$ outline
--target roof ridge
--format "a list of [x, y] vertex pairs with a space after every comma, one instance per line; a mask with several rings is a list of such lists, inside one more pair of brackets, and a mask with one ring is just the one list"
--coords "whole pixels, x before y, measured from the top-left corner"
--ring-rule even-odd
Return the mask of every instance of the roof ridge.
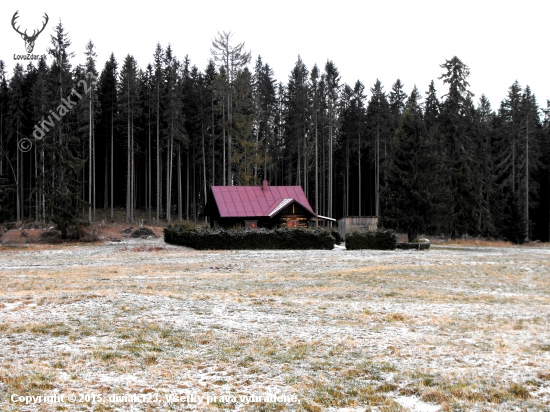
[[274, 209], [275, 209], [287, 198], [281, 197], [280, 197], [276, 199], [266, 211], [265, 214], [268, 216], [270, 216]]

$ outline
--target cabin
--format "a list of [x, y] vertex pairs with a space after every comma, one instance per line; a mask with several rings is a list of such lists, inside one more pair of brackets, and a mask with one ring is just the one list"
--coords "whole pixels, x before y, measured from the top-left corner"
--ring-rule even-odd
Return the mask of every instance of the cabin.
[[300, 186], [269, 186], [268, 182], [264, 180], [262, 186], [211, 186], [208, 195], [204, 213], [212, 227], [243, 227], [252, 228], [263, 227], [270, 228], [281, 227], [304, 228], [310, 226], [330, 226], [336, 220], [326, 217], [317, 215], [313, 210]]

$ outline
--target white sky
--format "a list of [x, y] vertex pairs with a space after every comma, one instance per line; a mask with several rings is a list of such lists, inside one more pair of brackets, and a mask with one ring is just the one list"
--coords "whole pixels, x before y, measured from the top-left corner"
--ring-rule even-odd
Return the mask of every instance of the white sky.
[[0, 7], [0, 59], [5, 61], [10, 76], [15, 65], [14, 54], [25, 54], [23, 39], [11, 28], [11, 17], [19, 9], [19, 25], [30, 32], [40, 27], [44, 11], [49, 15], [50, 22], [35, 44], [34, 54], [43, 54], [49, 46], [54, 26], [61, 20], [72, 41], [72, 51], [76, 53], [73, 66], [84, 61], [85, 44], [91, 39], [96, 45], [98, 72], [102, 69], [111, 52], [115, 54], [120, 66], [127, 54], [132, 54], [142, 69], [151, 61], [157, 41], [165, 48], [170, 43], [177, 58], [181, 59], [187, 54], [194, 65], [203, 71], [210, 56], [211, 41], [218, 31], [234, 31], [234, 43], [244, 42], [253, 55], [251, 70], [258, 55], [274, 69], [277, 80], [286, 83], [299, 54], [310, 70], [316, 62], [321, 69], [329, 58], [334, 62], [341, 73], [341, 81], [353, 85], [358, 78], [364, 84], [369, 98], [372, 86], [378, 77], [388, 93], [397, 78], [401, 79], [408, 95], [415, 83], [423, 95], [433, 78], [440, 96], [447, 92], [438, 78], [442, 72], [440, 64], [456, 55], [470, 67], [471, 74], [469, 80], [476, 103], [483, 92], [488, 97], [495, 110], [516, 78], [523, 87], [529, 85], [543, 108], [550, 95], [550, 59], [547, 42], [550, 2], [546, 0], [452, 0], [388, 0], [384, 1], [320, 0], [284, 0], [274, 1], [250, 0], [110, 1], [98, 0], [91, 2], [56, 0], [2, 0]]

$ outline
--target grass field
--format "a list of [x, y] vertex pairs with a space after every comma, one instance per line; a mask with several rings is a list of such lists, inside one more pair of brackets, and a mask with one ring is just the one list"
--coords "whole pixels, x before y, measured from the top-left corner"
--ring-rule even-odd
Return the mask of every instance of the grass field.
[[[550, 410], [550, 248], [539, 247], [435, 246], [429, 251], [348, 251], [338, 248], [332, 251], [199, 251], [167, 245], [161, 239], [135, 240], [104, 244], [20, 245], [0, 246], [0, 404], [3, 410], [251, 410], [353, 411]], [[64, 402], [38, 402], [27, 406], [17, 396], [53, 395], [65, 395]], [[66, 401], [69, 395], [77, 396], [76, 402]]]

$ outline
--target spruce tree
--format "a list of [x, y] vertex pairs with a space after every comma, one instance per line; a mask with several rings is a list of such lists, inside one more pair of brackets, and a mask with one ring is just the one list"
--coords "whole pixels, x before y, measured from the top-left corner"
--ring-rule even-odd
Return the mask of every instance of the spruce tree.
[[137, 148], [135, 141], [135, 123], [140, 113], [139, 101], [138, 74], [138, 69], [137, 64], [133, 56], [127, 54], [121, 72], [119, 99], [119, 110], [124, 120], [123, 125], [126, 136], [127, 173], [126, 174], [126, 223], [133, 223], [134, 219], [135, 197], [135, 153]]
[[370, 215], [379, 216], [383, 215], [383, 209], [381, 206], [381, 187], [385, 186], [388, 166], [391, 136], [391, 111], [387, 97], [381, 82], [378, 78], [371, 90], [371, 98], [367, 107], [366, 117], [369, 152], [374, 178], [373, 177], [374, 189], [374, 203], [370, 205]]
[[401, 119], [399, 127], [396, 131], [391, 142], [392, 157], [389, 162], [387, 184], [384, 188], [386, 203], [383, 221], [386, 226], [392, 227], [407, 232], [409, 243], [418, 238], [419, 232], [425, 229], [432, 212], [432, 192], [431, 161], [434, 153], [430, 151], [426, 137], [426, 131], [423, 121], [420, 106], [416, 103], [408, 105]]
[[8, 153], [7, 149], [8, 145], [6, 139], [7, 124], [8, 114], [8, 104], [9, 96], [8, 83], [6, 77], [6, 69], [4, 61], [0, 59], [0, 222], [2, 222], [13, 219], [13, 199], [12, 195], [13, 187], [13, 183], [10, 184], [8, 169], [9, 169], [8, 160]]
[[163, 71], [164, 63], [164, 51], [158, 42], [154, 54], [154, 89], [155, 108], [156, 138], [155, 137], [156, 145], [156, 221], [159, 222], [163, 210], [162, 191], [162, 179], [163, 175], [162, 170], [162, 155], [161, 132], [162, 114], [163, 110], [161, 105], [164, 100], [164, 89], [163, 85], [164, 81], [164, 75]]
[[438, 99], [433, 79], [430, 83], [428, 91], [426, 92], [426, 96], [424, 104], [424, 112], [426, 127], [429, 131], [437, 127], [439, 118], [440, 108], [440, 103]]
[[6, 135], [6, 118], [7, 114], [8, 92], [8, 87], [6, 77], [6, 69], [4, 61], [0, 59], [0, 175], [3, 175], [4, 171], [4, 166], [5, 162], [4, 157], [4, 142]]
[[441, 130], [448, 148], [446, 161], [449, 174], [449, 182], [450, 198], [448, 220], [452, 238], [475, 231], [477, 226], [474, 209], [475, 201], [473, 194], [475, 190], [475, 167], [473, 157], [473, 141], [470, 133], [472, 117], [468, 115], [471, 113], [473, 104], [471, 99], [473, 95], [469, 90], [469, 84], [466, 79], [469, 75], [469, 67], [456, 56], [441, 65], [445, 72], [440, 77], [444, 83], [449, 85], [449, 92], [445, 95], [441, 113]]
[[51, 40], [52, 46], [48, 51], [53, 60], [50, 72], [53, 89], [52, 94], [52, 100], [60, 102], [67, 101], [67, 104], [58, 106], [58, 115], [60, 119], [56, 121], [52, 131], [52, 139], [45, 139], [45, 150], [48, 154], [50, 167], [45, 180], [52, 183], [46, 196], [47, 204], [47, 214], [61, 232], [62, 238], [67, 238], [71, 228], [75, 228], [77, 223], [81, 219], [80, 208], [85, 205], [81, 198], [82, 188], [82, 182], [78, 180], [84, 164], [81, 151], [82, 143], [74, 132], [71, 123], [75, 121], [75, 114], [71, 109], [68, 97], [72, 96], [72, 101], [78, 100], [73, 90], [74, 85], [72, 76], [70, 59], [75, 56], [69, 49], [71, 43], [60, 21]]
[[326, 95], [327, 113], [329, 134], [328, 139], [328, 197], [328, 216], [333, 218], [334, 210], [334, 178], [335, 174], [334, 167], [334, 148], [338, 140], [339, 121], [338, 114], [339, 110], [340, 80], [340, 74], [334, 63], [329, 59], [325, 65]]
[[118, 74], [117, 72], [118, 64], [113, 53], [111, 53], [109, 60], [106, 62], [99, 79], [98, 92], [99, 103], [101, 108], [100, 119], [100, 124], [98, 130], [101, 141], [105, 150], [105, 205], [109, 205], [110, 209], [110, 218], [114, 220], [114, 197], [115, 175], [114, 168], [115, 146], [115, 130], [118, 116], [117, 115], [117, 92], [118, 87], [117, 80]]
[[253, 130], [255, 114], [253, 98], [253, 89], [252, 76], [249, 70], [246, 68], [238, 74], [234, 84], [233, 100], [235, 105], [234, 109], [232, 133], [235, 139], [235, 149], [233, 158], [235, 166], [235, 181], [240, 185], [253, 185], [257, 183], [256, 174], [257, 166], [260, 161], [259, 152], [259, 145], [256, 139], [256, 135]]
[[308, 139], [309, 115], [310, 111], [309, 102], [309, 71], [299, 55], [298, 59], [290, 75], [284, 99], [285, 103], [285, 121], [284, 133], [285, 139], [284, 146], [286, 150], [286, 158], [285, 162], [287, 166], [285, 180], [287, 185], [303, 185], [307, 172], [304, 168], [304, 162], [308, 155]]
[[[52, 105], [50, 84], [49, 79], [50, 73], [45, 59], [41, 59], [38, 63], [37, 74], [31, 93], [30, 97], [32, 104], [32, 118], [35, 125], [40, 125], [49, 115], [48, 111]], [[36, 148], [37, 153], [36, 162], [36, 200], [36, 220], [46, 220], [45, 204], [46, 184], [46, 161], [45, 144], [44, 139], [50, 139], [52, 136], [44, 132], [41, 133], [35, 129], [33, 132], [33, 144]]]
[[495, 170], [496, 182], [500, 188], [500, 194], [496, 208], [498, 212], [498, 223], [502, 236], [515, 242], [522, 242], [530, 237], [532, 229], [530, 221], [530, 210], [535, 206], [538, 189], [538, 181], [533, 178], [539, 167], [540, 151], [539, 138], [541, 129], [536, 100], [527, 86], [524, 91], [517, 80], [510, 86], [507, 98], [502, 101], [499, 112], [494, 149], [495, 153]]
[[267, 178], [267, 172], [271, 167], [272, 154], [270, 153], [273, 146], [274, 116], [276, 104], [276, 100], [274, 72], [268, 64], [263, 64], [259, 55], [255, 68], [253, 93], [255, 125], [254, 125], [255, 143], [258, 149], [258, 163], [255, 167], [254, 179], [256, 183]]
[[[168, 46], [165, 52], [164, 67], [164, 72], [163, 76], [165, 80], [164, 99], [164, 110], [163, 114], [164, 122], [163, 135], [165, 136], [166, 160], [166, 216], [167, 222], [171, 222], [172, 195], [174, 164], [174, 153], [180, 150], [184, 137], [184, 126], [183, 107], [182, 92], [183, 94], [180, 72], [181, 67], [180, 63], [173, 54], [170, 46]], [[184, 70], [188, 70], [188, 63], [184, 62]], [[184, 73], [183, 76], [185, 79], [189, 75]]]
[[399, 126], [400, 118], [405, 108], [405, 104], [408, 96], [403, 89], [404, 86], [399, 78], [395, 83], [393, 84], [392, 89], [389, 94], [389, 100], [390, 108], [392, 115], [392, 133]]
[[342, 187], [344, 190], [344, 207], [342, 212], [343, 216], [354, 215], [362, 216], [363, 194], [362, 187], [363, 183], [362, 174], [363, 151], [365, 144], [364, 133], [365, 135], [365, 116], [366, 112], [365, 105], [364, 85], [358, 80], [353, 89], [349, 86], [345, 85], [342, 95], [341, 130], [341, 147], [338, 153], [339, 165], [340, 170], [345, 170], [345, 173], [339, 172], [344, 179]]
[[16, 149], [12, 152], [15, 157], [14, 161], [10, 162], [10, 167], [16, 189], [15, 204], [16, 210], [15, 217], [18, 222], [23, 218], [23, 185], [24, 181], [23, 176], [24, 171], [23, 164], [23, 153], [19, 149], [21, 142], [24, 137], [25, 112], [26, 98], [23, 90], [24, 76], [24, 69], [20, 64], [16, 64], [12, 77], [9, 84], [9, 91], [10, 95], [9, 102], [9, 125], [8, 144]]
[[83, 138], [88, 141], [87, 153], [84, 158], [87, 159], [88, 201], [88, 220], [90, 223], [95, 219], [96, 193], [96, 121], [99, 114], [99, 103], [97, 91], [97, 80], [98, 74], [95, 61], [96, 56], [95, 47], [91, 39], [86, 46], [86, 62], [83, 68], [81, 78], [77, 78], [77, 84], [84, 84], [84, 90], [81, 91], [83, 97], [79, 104], [80, 109], [79, 114], [80, 131], [83, 132]]
[[497, 235], [494, 216], [490, 206], [496, 201], [496, 187], [495, 166], [494, 157], [491, 149], [494, 137], [495, 119], [495, 115], [488, 100], [485, 95], [482, 95], [477, 108], [474, 113], [476, 125], [474, 147], [474, 157], [477, 171], [476, 192], [475, 191], [476, 204], [475, 211], [478, 222], [477, 228], [478, 234], [487, 237], [492, 237]]
[[527, 85], [521, 99], [521, 133], [519, 141], [520, 154], [519, 158], [520, 162], [520, 189], [521, 197], [520, 202], [525, 226], [524, 230], [525, 234], [525, 240], [530, 241], [532, 232], [531, 211], [537, 205], [537, 201], [539, 189], [539, 182], [536, 178], [539, 169], [541, 165], [541, 146], [540, 141], [541, 131], [541, 127], [539, 115], [539, 108], [534, 94], [532, 94], [530, 87]]
[[543, 109], [544, 116], [543, 127], [541, 135], [541, 146], [542, 166], [540, 170], [540, 190], [541, 196], [538, 213], [538, 221], [539, 225], [535, 227], [536, 231], [539, 235], [538, 239], [550, 241], [550, 100], [547, 99], [546, 104], [546, 109]]
[[154, 98], [153, 94], [154, 86], [154, 79], [153, 66], [149, 63], [146, 69], [142, 74], [140, 84], [140, 99], [143, 111], [142, 128], [145, 135], [144, 149], [145, 153], [145, 194], [144, 198], [149, 222], [152, 222], [152, 146], [153, 130], [154, 126], [153, 122], [154, 106]]

